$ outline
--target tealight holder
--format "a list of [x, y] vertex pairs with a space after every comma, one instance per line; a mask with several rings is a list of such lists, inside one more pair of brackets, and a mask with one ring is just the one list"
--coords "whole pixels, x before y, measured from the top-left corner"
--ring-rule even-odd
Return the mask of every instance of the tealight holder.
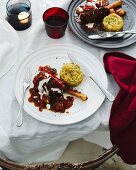
[[32, 23], [32, 19], [31, 4], [29, 0], [9, 0], [6, 5], [7, 15], [7, 20], [10, 24], [15, 30], [24, 30], [30, 27]]

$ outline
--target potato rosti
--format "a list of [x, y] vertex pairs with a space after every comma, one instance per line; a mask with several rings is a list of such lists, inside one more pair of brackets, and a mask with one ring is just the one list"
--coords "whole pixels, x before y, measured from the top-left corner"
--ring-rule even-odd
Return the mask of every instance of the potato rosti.
[[112, 13], [110, 14], [103, 19], [103, 29], [106, 31], [112, 32], [121, 31], [123, 29], [124, 23], [122, 17], [121, 17], [118, 15], [114, 13]]
[[76, 86], [80, 84], [82, 82], [83, 78], [83, 72], [78, 64], [71, 63], [67, 63], [63, 65], [60, 71], [60, 79], [64, 81], [67, 85], [73, 87], [71, 86]]

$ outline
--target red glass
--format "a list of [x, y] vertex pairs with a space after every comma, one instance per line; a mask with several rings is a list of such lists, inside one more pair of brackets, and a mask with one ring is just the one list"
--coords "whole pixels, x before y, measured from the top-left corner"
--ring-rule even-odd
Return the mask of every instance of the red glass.
[[50, 8], [44, 12], [43, 16], [43, 20], [45, 24], [45, 28], [47, 33], [49, 37], [56, 39], [61, 38], [65, 33], [66, 28], [68, 23], [69, 16], [67, 12], [63, 9], [58, 7], [52, 7], [54, 8]]

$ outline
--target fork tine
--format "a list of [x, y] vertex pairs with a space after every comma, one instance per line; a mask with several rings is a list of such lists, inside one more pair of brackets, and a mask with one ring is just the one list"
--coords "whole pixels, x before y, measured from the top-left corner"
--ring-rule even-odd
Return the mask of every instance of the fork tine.
[[29, 67], [26, 74], [27, 82], [29, 81], [29, 76], [30, 72], [29, 74], [30, 71]]
[[29, 83], [31, 81], [32, 73], [31, 68], [29, 66], [29, 71], [28, 75]]
[[27, 78], [29, 81], [30, 75], [30, 67], [28, 67], [27, 74]]
[[29, 68], [29, 83], [31, 81], [32, 77], [32, 71], [30, 67]]
[[25, 71], [24, 81], [28, 82], [28, 84], [31, 80], [31, 74], [32, 76], [30, 67], [28, 67]]
[[25, 83], [27, 81], [28, 73], [28, 68], [25, 69], [24, 79]]

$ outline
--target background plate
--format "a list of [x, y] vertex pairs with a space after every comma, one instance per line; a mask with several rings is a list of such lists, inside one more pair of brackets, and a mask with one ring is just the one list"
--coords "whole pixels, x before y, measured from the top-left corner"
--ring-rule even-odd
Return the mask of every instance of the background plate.
[[[59, 74], [59, 71], [63, 64], [64, 63], [70, 62], [69, 57], [68, 59], [67, 53], [68, 51], [74, 55], [89, 68], [91, 72], [100, 82], [106, 89], [107, 87], [107, 77], [104, 69], [100, 62], [91, 54], [88, 52], [80, 48], [74, 46], [64, 45], [58, 45], [54, 46], [48, 46], [44, 49], [42, 49], [28, 56], [20, 65], [17, 72], [15, 86], [15, 94], [17, 99], [19, 103], [21, 103], [23, 91], [23, 82], [25, 70], [26, 67], [31, 67], [33, 71], [33, 76], [34, 76], [37, 69], [40, 66], [50, 65], [51, 67], [55, 67]], [[69, 114], [63, 113], [55, 113], [48, 110], [44, 110], [43, 112], [39, 112], [37, 108], [32, 104], [28, 102], [29, 93], [29, 89], [27, 92], [25, 99], [25, 111], [33, 117], [41, 121], [52, 124], [62, 125], [74, 123], [78, 122], [85, 119], [94, 113], [100, 106], [104, 100], [105, 97], [101, 91], [95, 84], [91, 79], [84, 79], [84, 81], [78, 86], [75, 88], [88, 95], [88, 100], [86, 101], [81, 101], [80, 99], [76, 98], [75, 98], [73, 106], [68, 110]]]
[[[80, 26], [75, 20], [76, 15], [75, 10], [79, 5], [84, 3], [84, 0], [72, 0], [70, 4], [68, 10], [70, 18], [69, 19], [69, 25], [72, 31], [81, 39], [86, 42], [90, 44], [98, 47], [109, 48], [119, 48], [127, 46], [132, 44], [136, 42], [136, 35], [126, 35], [121, 38], [108, 39], [102, 40], [92, 40], [88, 38], [89, 33], [88, 32], [83, 30]], [[136, 1], [134, 0], [123, 0], [124, 4], [123, 6], [122, 4], [122, 8], [126, 11], [126, 15], [124, 19], [124, 30], [136, 29], [136, 22], [135, 18], [136, 14]], [[109, 3], [115, 2], [115, 0], [109, 0]]]

